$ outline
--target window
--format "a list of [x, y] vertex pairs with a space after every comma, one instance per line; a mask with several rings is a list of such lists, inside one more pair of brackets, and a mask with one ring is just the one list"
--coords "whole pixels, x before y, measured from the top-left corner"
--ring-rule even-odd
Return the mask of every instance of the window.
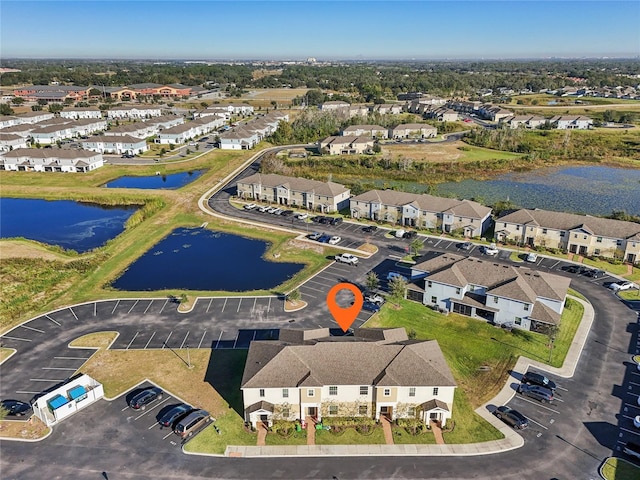
[[432, 283], [431, 281], [427, 281], [427, 285], [430, 289], [432, 287]]
[[505, 223], [503, 223], [503, 228], [506, 228], [507, 226], [507, 224]]
[[383, 391], [383, 395], [386, 396], [390, 396], [391, 394], [391, 390], [389, 388], [385, 388]]
[[524, 304], [524, 311], [529, 311], [530, 305], [528, 304]]
[[498, 298], [499, 297], [495, 296], [493, 298], [494, 303], [498, 303]]
[[338, 387], [336, 386], [330, 386], [329, 389], [329, 395], [332, 396], [336, 396], [338, 393]]
[[577, 234], [574, 234], [574, 238], [577, 238]]
[[583, 240], [587, 240], [588, 236], [587, 238], [587, 235], [583, 235]]
[[307, 396], [310, 397], [314, 397], [315, 393], [314, 389], [308, 389], [307, 392]]
[[407, 413], [408, 417], [415, 417], [416, 415], [416, 408], [414, 407], [408, 407]]
[[265, 397], [265, 389], [260, 389], [259, 392], [259, 396], [262, 397], [260, 398]]
[[597, 237], [596, 241], [598, 242], [596, 243], [602, 243], [603, 240], [602, 237]]
[[520, 317], [515, 317], [515, 324], [518, 325], [522, 325], [522, 318]]
[[290, 409], [288, 408], [283, 408], [281, 414], [283, 418], [288, 418], [290, 415]]
[[520, 230], [520, 226], [518, 224], [516, 227], [517, 232], [518, 231]]
[[469, 285], [469, 290], [470, 292], [474, 292], [476, 287], [474, 286], [476, 285], [471, 285], [473, 284]]
[[543, 228], [542, 232], [543, 234], [547, 234], [548, 232], [546, 228]]
[[336, 405], [330, 405], [328, 409], [329, 415], [337, 415], [338, 413], [338, 406]]
[[360, 395], [368, 395], [368, 386], [360, 386]]
[[437, 396], [438, 394], [439, 387], [438, 389], [438, 387], [434, 387], [433, 390], [433, 396]]
[[565, 236], [565, 232], [563, 231], [560, 232], [560, 237], [564, 237]]
[[368, 413], [368, 409], [367, 405], [360, 405], [358, 408], [358, 414], [364, 416], [366, 416]]
[[409, 390], [409, 396], [411, 397], [415, 397], [416, 395], [416, 388], [414, 387], [410, 387]]
[[282, 397], [284, 398], [288, 398], [289, 396], [289, 392], [288, 388], [283, 388], [282, 391]]

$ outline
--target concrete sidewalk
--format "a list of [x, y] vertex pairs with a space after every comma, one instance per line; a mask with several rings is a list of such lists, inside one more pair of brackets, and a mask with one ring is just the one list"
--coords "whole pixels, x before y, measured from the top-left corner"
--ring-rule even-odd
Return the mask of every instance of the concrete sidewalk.
[[224, 456], [245, 457], [259, 457], [263, 456], [278, 457], [296, 456], [301, 457], [335, 456], [470, 456], [491, 454], [509, 451], [523, 446], [524, 440], [516, 431], [498, 419], [491, 413], [495, 407], [507, 404], [516, 393], [512, 385], [520, 382], [520, 375], [524, 374], [530, 366], [566, 378], [573, 376], [594, 319], [594, 310], [590, 304], [576, 297], [570, 297], [584, 305], [584, 313], [562, 367], [551, 367], [526, 357], [520, 357], [513, 369], [513, 373], [499, 393], [491, 400], [474, 411], [501, 432], [505, 437], [500, 440], [471, 444], [419, 445], [314, 445], [292, 446], [228, 446]]

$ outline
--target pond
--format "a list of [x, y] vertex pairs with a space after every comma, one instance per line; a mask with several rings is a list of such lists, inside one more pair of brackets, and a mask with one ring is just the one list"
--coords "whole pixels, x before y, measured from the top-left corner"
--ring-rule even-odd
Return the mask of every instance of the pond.
[[640, 211], [640, 169], [623, 169], [599, 166], [576, 166], [547, 168], [526, 172], [501, 175], [491, 180], [482, 181], [473, 179], [439, 184], [436, 188], [436, 195], [453, 196], [460, 198], [475, 198], [490, 205], [500, 200], [509, 200], [520, 207], [533, 208], [597, 215], [609, 215], [614, 210], [624, 210], [628, 213], [637, 215]]
[[108, 241], [123, 232], [126, 222], [138, 207], [134, 206], [120, 206], [116, 207], [62, 200], [50, 201], [38, 199], [26, 199], [0, 198], [0, 238], [22, 237], [51, 245], [55, 245], [82, 253], [104, 245]]
[[231, 234], [216, 232], [200, 228], [179, 228], [162, 240], [131, 265], [112, 285], [115, 289], [133, 291], [149, 291], [175, 289], [234, 292], [271, 289], [291, 278], [305, 266], [302, 264], [267, 261], [263, 256], [268, 247], [268, 243]]
[[107, 188], [128, 188], [151, 189], [178, 189], [192, 182], [202, 175], [207, 170], [196, 170], [171, 174], [147, 176], [126, 176], [120, 177], [107, 183], [103, 186]]

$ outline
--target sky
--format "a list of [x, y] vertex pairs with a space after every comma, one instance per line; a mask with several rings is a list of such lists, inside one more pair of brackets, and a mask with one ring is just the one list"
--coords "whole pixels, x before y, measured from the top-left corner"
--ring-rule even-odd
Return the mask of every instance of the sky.
[[583, 57], [640, 57], [640, 1], [490, 1], [478, 0], [456, 1], [304, 1], [246, 1], [242, 0], [202, 1], [52, 1], [41, 2], [0, 0], [0, 58], [81, 58], [214, 60], [229, 59], [243, 60], [251, 59], [295, 60], [311, 57], [321, 60], [491, 59], [512, 58]]

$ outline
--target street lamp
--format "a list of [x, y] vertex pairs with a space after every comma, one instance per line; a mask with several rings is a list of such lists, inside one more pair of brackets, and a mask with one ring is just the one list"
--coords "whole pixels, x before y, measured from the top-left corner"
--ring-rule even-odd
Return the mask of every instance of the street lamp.
[[186, 345], [187, 355], [187, 360], [188, 368], [192, 368], [192, 366], [190, 360], [190, 356], [189, 345]]

